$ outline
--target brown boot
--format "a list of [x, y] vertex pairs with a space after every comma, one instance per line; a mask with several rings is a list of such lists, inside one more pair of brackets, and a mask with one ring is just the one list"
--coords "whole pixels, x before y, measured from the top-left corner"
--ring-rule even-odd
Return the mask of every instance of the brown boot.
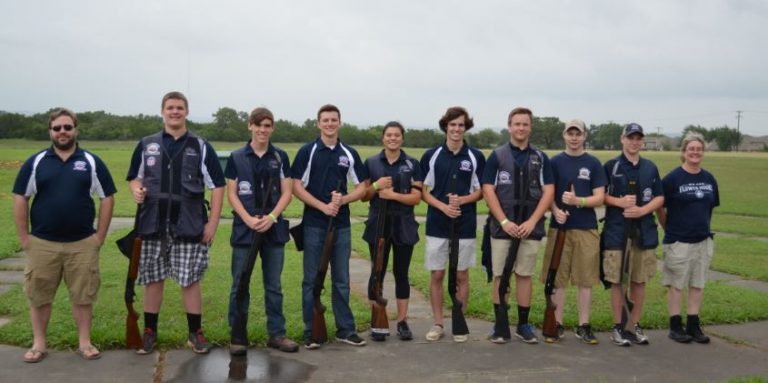
[[267, 347], [277, 349], [283, 352], [298, 352], [299, 345], [293, 341], [283, 336], [271, 337], [267, 343]]

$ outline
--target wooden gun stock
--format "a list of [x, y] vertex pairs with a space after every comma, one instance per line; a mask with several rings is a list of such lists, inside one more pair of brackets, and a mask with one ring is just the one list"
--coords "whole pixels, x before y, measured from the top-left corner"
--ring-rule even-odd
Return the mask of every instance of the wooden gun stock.
[[374, 265], [371, 278], [374, 300], [371, 309], [371, 332], [385, 335], [389, 335], [389, 325], [386, 310], [387, 301], [383, 296], [383, 276], [385, 272], [384, 262], [386, 255], [386, 246], [387, 242], [386, 235], [386, 229], [387, 201], [379, 198], [379, 208], [377, 220], [377, 234], [376, 251], [374, 257]]
[[[329, 217], [329, 219], [318, 269], [315, 279], [313, 289], [313, 301], [312, 322], [310, 338], [314, 343], [324, 343], [328, 341], [327, 327], [324, 316], [326, 309], [321, 300], [321, 294], [324, 287], [325, 279], [334, 245], [335, 236], [334, 217]], [[341, 190], [342, 181], [340, 180], [337, 185], [336, 191]]]
[[560, 227], [558, 230], [552, 255], [545, 284], [544, 295], [545, 293], [546, 305], [542, 330], [542, 334], [545, 338], [556, 339], [559, 337], [555, 315], [555, 311], [557, 307], [552, 298], [554, 291], [554, 285], [562, 254], [566, 237], [566, 229]]
[[138, 275], [138, 266], [141, 253], [142, 241], [141, 237], [136, 236], [133, 243], [132, 252], [126, 281], [125, 298], [125, 303], [127, 311], [126, 322], [126, 347], [132, 349], [140, 349], [143, 345], [142, 339], [139, 332], [138, 323], [139, 315], [135, 310], [133, 305], [135, 294], [135, 281]]

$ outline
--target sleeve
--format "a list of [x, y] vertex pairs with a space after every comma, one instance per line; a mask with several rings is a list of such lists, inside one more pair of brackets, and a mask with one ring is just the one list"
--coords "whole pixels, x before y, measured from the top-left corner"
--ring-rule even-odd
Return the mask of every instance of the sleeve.
[[720, 206], [719, 192], [719, 188], [716, 180], [714, 176], [710, 173], [711, 182], [713, 186], [714, 200], [713, 204], [713, 208], [719, 206]]
[[211, 145], [211, 144], [206, 141], [205, 143], [206, 149], [207, 154], [205, 158], [205, 165], [208, 170], [210, 176], [213, 183], [216, 188], [225, 186], [226, 184], [217, 153]]
[[497, 157], [495, 151], [490, 154], [484, 168], [481, 180], [481, 184], [495, 185], [497, 172], [499, 166]]
[[357, 175], [358, 183], [361, 183], [369, 179], [369, 174], [367, 168], [364, 164], [356, 150], [352, 150], [352, 154], [354, 159], [354, 165], [353, 169], [356, 175]]
[[422, 177], [424, 177], [424, 184], [427, 186], [433, 187], [434, 183], [426, 179], [426, 178], [430, 171], [429, 161], [433, 153], [433, 149], [428, 149], [422, 156], [420, 162], [421, 169], [422, 173]]
[[608, 160], [603, 166], [603, 174], [605, 175], [606, 179], [606, 195], [609, 192], [611, 184], [611, 179], [612, 181], [610, 174], [613, 160]]
[[291, 171], [290, 162], [289, 158], [286, 152], [281, 150], [279, 154], [281, 161], [281, 179], [289, 178], [293, 178]]
[[297, 153], [293, 163], [291, 167], [291, 174], [293, 178], [301, 182], [305, 171], [307, 167], [308, 157], [308, 151], [306, 150], [306, 146], [302, 146]]
[[100, 182], [105, 198], [114, 195], [117, 191], [112, 177], [106, 165], [98, 156], [94, 156], [95, 161], [96, 165], [96, 173], [99, 184]]
[[595, 158], [594, 163], [593, 169], [591, 170], [594, 175], [592, 182], [592, 189], [599, 187], [603, 187], [607, 185], [607, 180], [605, 172], [603, 170], [602, 166], [597, 158]]
[[227, 179], [234, 180], [238, 179], [237, 175], [237, 167], [235, 166], [234, 159], [234, 152], [230, 153], [230, 154], [228, 159], [226, 165], [224, 172], [224, 177]]
[[542, 152], [543, 157], [542, 162], [543, 162], [542, 171], [542, 185], [550, 185], [554, 184], [554, 179], [552, 167], [549, 157], [544, 153]]
[[421, 164], [418, 160], [414, 159], [413, 160], [415, 163], [412, 177], [414, 182], [423, 182], [424, 180], [424, 174], [422, 170]]
[[658, 171], [658, 169], [654, 164], [654, 179], [652, 187], [653, 196], [655, 197], [664, 195], [664, 189], [663, 191], [662, 181]]
[[132, 155], [130, 164], [126, 179], [126, 181], [131, 181], [137, 178], [142, 159], [143, 146], [140, 140], [136, 146]]
[[29, 197], [26, 193], [27, 193], [27, 187], [30, 181], [30, 177], [31, 177], [33, 157], [31, 157], [23, 164], [17, 176], [12, 190], [13, 194]]

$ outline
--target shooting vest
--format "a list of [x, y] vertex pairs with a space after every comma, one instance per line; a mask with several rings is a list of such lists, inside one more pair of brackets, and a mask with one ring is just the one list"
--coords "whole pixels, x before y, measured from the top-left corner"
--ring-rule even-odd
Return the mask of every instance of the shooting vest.
[[[624, 233], [624, 225], [625, 221], [622, 208], [606, 205], [605, 222], [602, 235], [604, 249], [613, 250], [622, 249]], [[608, 185], [607, 194], [614, 197], [621, 197], [627, 194], [629, 175], [628, 171], [622, 163], [622, 155], [607, 162], [604, 167], [610, 170], [608, 177]], [[636, 192], [638, 206], [644, 206], [653, 199], [652, 188], [656, 173], [654, 165], [648, 160], [640, 157]], [[657, 227], [652, 213], [638, 219], [638, 229], [634, 234], [637, 238], [638, 247], [644, 249], [652, 249], [658, 247], [658, 236]]]
[[[415, 219], [414, 206], [406, 205], [396, 201], [388, 200], [386, 224], [391, 230], [385, 231], [396, 245], [414, 245], [419, 241], [418, 231], [418, 224]], [[392, 185], [395, 192], [402, 194], [410, 194], [413, 175], [417, 161], [403, 152], [401, 156], [396, 163], [398, 167], [397, 175], [392, 177]], [[376, 226], [381, 200], [376, 193], [370, 202], [370, 206], [363, 239], [370, 243], [376, 243]], [[370, 156], [366, 161], [368, 168], [370, 179], [374, 180], [388, 176], [384, 162], [383, 153]]]
[[[248, 146], [232, 152], [231, 157], [237, 172], [237, 196], [249, 215], [265, 215], [271, 212], [281, 197], [281, 176], [282, 162], [278, 149], [270, 145], [265, 157], [270, 156], [274, 158], [266, 158], [269, 176], [272, 180], [272, 185], [268, 191], [266, 208], [261, 210], [263, 194], [259, 193], [258, 200], [255, 191], [258, 187], [263, 193], [268, 183], [268, 179], [257, 179], [248, 157], [248, 152], [253, 150]], [[230, 241], [231, 246], [250, 246], [253, 239], [254, 231], [246, 226], [240, 216], [233, 212], [233, 226]], [[266, 232], [267, 243], [280, 245], [288, 242], [288, 222], [280, 214], [278, 221]]]
[[204, 226], [207, 222], [207, 213], [205, 203], [205, 186], [201, 170], [206, 148], [204, 141], [189, 131], [183, 144], [172, 159], [163, 147], [162, 132], [146, 137], [141, 140], [144, 151], [142, 156], [144, 173], [143, 185], [147, 193], [139, 216], [138, 233], [142, 235], [169, 234], [175, 237], [192, 241], [199, 240], [203, 234]]
[[[525, 168], [518, 167], [509, 144], [505, 144], [494, 149], [499, 165], [495, 182], [495, 191], [504, 214], [511, 221], [521, 223], [528, 219], [534, 211], [542, 196], [542, 180], [540, 176], [543, 166], [544, 156], [542, 152], [530, 144]], [[499, 222], [491, 215], [491, 223], [490, 228], [492, 237], [500, 239], [511, 239], [502, 228]], [[529, 238], [539, 240], [545, 235], [545, 220], [543, 216], [537, 223]], [[525, 199], [519, 192], [521, 184], [527, 188]], [[522, 211], [522, 216], [518, 217], [518, 211]]]

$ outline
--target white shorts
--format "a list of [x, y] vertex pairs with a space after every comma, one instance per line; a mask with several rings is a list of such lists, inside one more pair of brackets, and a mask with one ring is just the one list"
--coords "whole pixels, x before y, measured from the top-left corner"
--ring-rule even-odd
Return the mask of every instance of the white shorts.
[[[445, 270], [449, 260], [449, 239], [436, 237], [426, 236], [425, 254], [424, 261], [426, 269], [431, 271], [440, 270]], [[476, 265], [476, 239], [472, 238], [470, 239], [459, 239], [459, 253], [457, 270], [464, 271]]]

